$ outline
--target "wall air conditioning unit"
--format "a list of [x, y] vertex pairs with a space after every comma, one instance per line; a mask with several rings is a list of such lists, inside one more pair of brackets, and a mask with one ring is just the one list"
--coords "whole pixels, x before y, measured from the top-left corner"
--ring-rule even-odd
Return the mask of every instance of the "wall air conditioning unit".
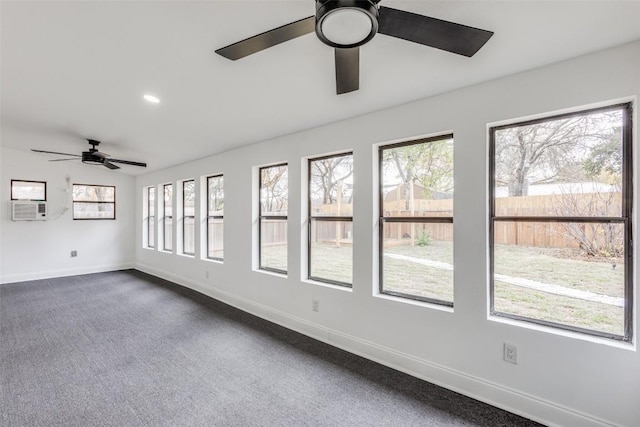
[[43, 220], [47, 220], [47, 203], [44, 201], [32, 201], [20, 200], [11, 202], [11, 219], [14, 221]]

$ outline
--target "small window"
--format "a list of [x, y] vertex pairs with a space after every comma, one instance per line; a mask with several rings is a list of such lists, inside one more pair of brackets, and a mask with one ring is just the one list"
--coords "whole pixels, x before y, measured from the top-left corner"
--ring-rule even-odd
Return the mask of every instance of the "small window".
[[115, 220], [115, 194], [116, 190], [115, 186], [88, 185], [80, 184], [73, 184], [72, 190], [73, 200], [73, 220], [100, 220], [104, 219]]
[[308, 279], [352, 288], [353, 260], [352, 248], [353, 228], [353, 156], [351, 152], [335, 155], [309, 159], [308, 242]]
[[155, 199], [156, 187], [147, 187], [147, 248], [155, 248], [155, 236], [156, 232], [155, 227], [156, 220], [155, 211]]
[[11, 200], [23, 200], [42, 201], [46, 201], [46, 182], [38, 181], [11, 180]]
[[265, 270], [286, 274], [288, 267], [287, 256], [288, 238], [287, 234], [288, 204], [288, 164], [282, 164], [259, 168], [259, 175], [260, 201], [259, 210], [259, 268]]
[[182, 181], [182, 207], [183, 211], [182, 232], [182, 245], [183, 253], [187, 255], [194, 255], [195, 251], [195, 181], [193, 180]]
[[380, 219], [379, 285], [380, 293], [406, 298], [453, 306], [453, 135], [448, 135], [379, 147]]
[[207, 176], [207, 258], [215, 260], [223, 260], [224, 252], [224, 180], [223, 175]]
[[491, 314], [624, 341], [631, 341], [633, 304], [632, 217], [633, 219], [631, 103], [612, 106], [490, 128], [490, 184], [491, 203], [490, 222]]
[[172, 239], [173, 221], [173, 184], [165, 184], [163, 187], [163, 222], [162, 226], [163, 244], [163, 250], [168, 251], [172, 251], [173, 249]]

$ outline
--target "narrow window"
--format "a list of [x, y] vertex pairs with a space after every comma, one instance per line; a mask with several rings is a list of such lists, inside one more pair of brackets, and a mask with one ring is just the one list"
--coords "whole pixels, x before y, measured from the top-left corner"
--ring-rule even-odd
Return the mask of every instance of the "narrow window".
[[173, 184], [165, 184], [163, 187], [164, 198], [163, 203], [163, 250], [168, 251], [172, 251], [173, 249], [172, 239], [173, 221]]
[[490, 128], [490, 180], [491, 210], [490, 214], [491, 314], [630, 342], [632, 335], [633, 290], [632, 281], [632, 163], [631, 104], [623, 104]]
[[379, 147], [380, 202], [379, 237], [380, 246], [379, 251], [379, 293], [406, 298], [453, 306], [453, 135], [447, 135]]
[[182, 181], [182, 207], [183, 211], [182, 232], [182, 245], [183, 253], [187, 255], [194, 255], [195, 249], [195, 181], [193, 180]]
[[155, 248], [155, 217], [155, 196], [156, 190], [155, 186], [147, 188], [147, 247], [151, 248]]
[[207, 177], [207, 258], [215, 260], [223, 260], [224, 250], [224, 240], [223, 236], [224, 228], [224, 179], [222, 175]]
[[313, 280], [348, 287], [352, 286], [353, 263], [352, 248], [353, 226], [353, 202], [352, 198], [353, 186], [353, 153], [344, 153], [336, 155], [322, 157], [309, 160], [308, 241], [308, 277]]
[[21, 200], [42, 201], [46, 201], [46, 182], [39, 181], [11, 180], [11, 200]]
[[73, 184], [72, 188], [73, 204], [73, 220], [115, 220], [115, 186]]
[[259, 207], [259, 269], [286, 274], [288, 266], [287, 259], [287, 232], [288, 198], [288, 168], [287, 163], [273, 166], [263, 167], [259, 169], [260, 202]]

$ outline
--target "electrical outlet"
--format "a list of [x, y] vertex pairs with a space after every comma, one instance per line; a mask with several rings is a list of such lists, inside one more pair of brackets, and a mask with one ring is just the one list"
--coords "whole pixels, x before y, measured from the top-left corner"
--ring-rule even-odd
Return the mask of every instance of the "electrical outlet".
[[205, 278], [207, 278], [208, 280], [209, 276], [209, 272], [207, 269], [205, 272]]
[[312, 310], [315, 312], [319, 312], [319, 300], [313, 299], [312, 302]]
[[78, 251], [74, 250], [72, 252], [71, 250], [70, 256], [73, 257], [77, 257], [77, 252]]
[[518, 363], [517, 359], [518, 355], [517, 350], [517, 346], [513, 344], [503, 343], [504, 344], [503, 349], [503, 357], [504, 361], [511, 363], [516, 364]]

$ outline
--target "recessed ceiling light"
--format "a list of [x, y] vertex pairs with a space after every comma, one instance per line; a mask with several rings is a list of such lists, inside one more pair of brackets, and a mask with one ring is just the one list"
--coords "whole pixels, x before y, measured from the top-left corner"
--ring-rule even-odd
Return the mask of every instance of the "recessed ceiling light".
[[156, 103], [156, 104], [160, 102], [160, 99], [155, 96], [148, 94], [146, 94], [143, 96], [145, 100], [152, 103]]

